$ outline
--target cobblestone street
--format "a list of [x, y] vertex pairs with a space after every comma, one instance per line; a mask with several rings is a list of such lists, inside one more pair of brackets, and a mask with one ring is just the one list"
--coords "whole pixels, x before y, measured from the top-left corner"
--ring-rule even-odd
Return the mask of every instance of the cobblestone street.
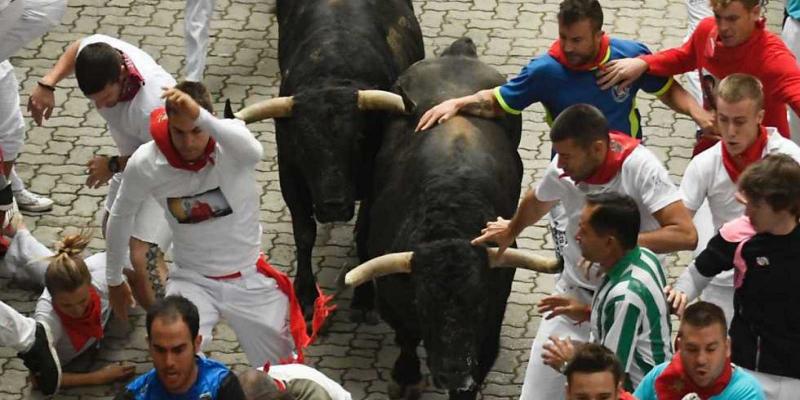
[[[25, 216], [25, 221], [35, 236], [50, 246], [68, 227], [99, 226], [107, 186], [96, 190], [85, 187], [85, 164], [93, 154], [115, 154], [116, 150], [103, 121], [77, 87], [73, 77], [60, 84], [52, 119], [37, 128], [26, 113], [27, 141], [16, 168], [31, 190], [52, 197], [56, 204], [51, 212]], [[22, 109], [32, 88], [72, 41], [93, 33], [106, 33], [142, 47], [179, 80], [183, 75], [183, 0], [69, 0], [69, 8], [61, 25], [11, 58], [20, 82]], [[510, 78], [534, 55], [546, 51], [557, 34], [557, 0], [417, 0], [413, 2], [425, 36], [426, 56], [435, 56], [455, 39], [465, 35], [477, 42], [480, 58]], [[219, 115], [226, 97], [236, 104], [249, 104], [277, 94], [280, 79], [277, 59], [278, 27], [269, 2], [252, 0], [216, 0], [208, 65], [205, 76]], [[309, 362], [345, 387], [357, 399], [385, 399], [391, 368], [398, 353], [392, 332], [384, 322], [376, 326], [357, 325], [348, 321], [349, 290], [336, 299], [342, 311], [335, 314], [326, 334], [309, 349]], [[510, 297], [502, 333], [500, 355], [482, 390], [483, 399], [516, 399], [519, 395], [531, 344], [540, 319], [534, 305], [552, 290], [554, 278], [519, 269]], [[679, 45], [686, 33], [685, 0], [601, 0], [605, 13], [605, 31], [614, 36], [642, 40], [654, 50]], [[262, 204], [263, 248], [275, 266], [294, 275], [295, 254], [290, 217], [280, 193], [273, 122], [269, 121], [249, 126], [265, 147], [265, 157], [259, 167], [258, 179], [263, 186]], [[680, 117], [647, 94], [639, 99], [647, 145], [662, 159], [678, 183], [691, 155], [695, 126], [688, 118]], [[149, 369], [143, 312], [138, 308], [128, 324], [112, 319], [111, 329], [101, 349], [74, 362], [72, 368], [92, 368], [114, 362], [136, 364], [137, 374]], [[340, 268], [357, 264], [351, 223], [320, 225], [313, 259], [321, 285], [332, 293]], [[524, 113], [523, 138], [519, 148], [525, 167], [523, 191], [531, 187], [548, 163], [550, 151], [543, 109], [536, 105]], [[12, 349], [0, 347], [0, 400], [38, 398], [27, 379], [27, 370]], [[246, 368], [246, 360], [231, 329], [221, 323], [207, 354], [238, 369]], [[39, 293], [3, 278], [0, 265], [0, 300], [26, 313], [32, 312]], [[543, 223], [524, 231], [518, 246], [550, 254], [553, 246]], [[109, 399], [122, 385], [63, 390], [58, 399]], [[771, 31], [779, 32], [784, 1], [771, 1], [766, 15]], [[669, 257], [670, 275], [675, 277], [690, 259], [689, 252]], [[446, 398], [445, 393], [430, 386], [424, 398]], [[92, 251], [102, 250], [105, 244], [96, 229]]]

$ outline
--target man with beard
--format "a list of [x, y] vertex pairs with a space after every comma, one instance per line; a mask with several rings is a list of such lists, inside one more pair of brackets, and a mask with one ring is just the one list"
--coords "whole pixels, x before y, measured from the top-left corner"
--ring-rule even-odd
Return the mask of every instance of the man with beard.
[[730, 363], [731, 342], [728, 336], [725, 316], [721, 308], [713, 304], [701, 301], [688, 307], [681, 321], [677, 342], [678, 351], [672, 360], [657, 366], [646, 375], [634, 394], [639, 400], [679, 400], [692, 393], [703, 399], [748, 400], [765, 400], [760, 384], [754, 377], [743, 369]]
[[184, 297], [171, 295], [159, 300], [148, 310], [146, 321], [149, 349], [154, 368], [127, 385], [125, 391], [116, 396], [116, 400], [175, 400], [188, 399], [229, 400], [245, 400], [245, 396], [235, 374], [219, 362], [197, 356], [202, 338], [199, 332], [200, 321], [197, 307]]
[[442, 123], [460, 111], [486, 117], [500, 117], [506, 114], [520, 114], [523, 109], [536, 102], [541, 102], [547, 113], [547, 122], [551, 123], [563, 110], [572, 105], [582, 103], [590, 104], [600, 109], [609, 121], [611, 128], [639, 139], [643, 138], [640, 123], [640, 114], [635, 105], [636, 93], [641, 90], [654, 94], [672, 109], [690, 116], [703, 128], [712, 129], [712, 117], [676, 82], [670, 78], [658, 78], [646, 75], [627, 88], [615, 87], [603, 91], [597, 86], [596, 75], [611, 60], [650, 54], [649, 49], [642, 43], [608, 37], [602, 29], [603, 21], [603, 10], [597, 0], [564, 0], [560, 5], [558, 16], [559, 38], [552, 45], [548, 53], [535, 58], [521, 70], [519, 75], [504, 85], [491, 89], [482, 90], [472, 95], [448, 100], [428, 110], [420, 120], [417, 130], [425, 130], [437, 123]]

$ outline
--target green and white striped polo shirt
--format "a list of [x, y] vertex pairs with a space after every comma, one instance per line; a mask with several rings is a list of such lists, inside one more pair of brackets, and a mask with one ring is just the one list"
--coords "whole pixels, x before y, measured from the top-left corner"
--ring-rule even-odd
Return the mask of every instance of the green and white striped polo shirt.
[[592, 301], [591, 320], [593, 340], [606, 346], [616, 354], [628, 376], [625, 383], [626, 389], [632, 390], [653, 367], [669, 359], [672, 353], [671, 342], [671, 329], [668, 308], [662, 289], [666, 284], [665, 274], [655, 254], [649, 250], [637, 246], [626, 254], [609, 272], [596, 292]]

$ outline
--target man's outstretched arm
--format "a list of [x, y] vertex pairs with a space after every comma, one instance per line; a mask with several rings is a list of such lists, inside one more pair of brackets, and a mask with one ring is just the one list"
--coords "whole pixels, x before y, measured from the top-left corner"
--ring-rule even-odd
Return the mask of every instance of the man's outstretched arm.
[[482, 90], [472, 95], [447, 100], [432, 108], [425, 112], [421, 118], [416, 128], [416, 132], [428, 129], [435, 124], [442, 123], [456, 115], [459, 111], [465, 113], [486, 118], [495, 118], [503, 116], [505, 113], [494, 94], [495, 88]]
[[51, 70], [39, 80], [39, 84], [35, 86], [29, 98], [27, 108], [37, 125], [41, 126], [43, 121], [50, 118], [55, 102], [53, 88], [62, 80], [74, 72], [75, 63], [81, 39], [70, 44]]

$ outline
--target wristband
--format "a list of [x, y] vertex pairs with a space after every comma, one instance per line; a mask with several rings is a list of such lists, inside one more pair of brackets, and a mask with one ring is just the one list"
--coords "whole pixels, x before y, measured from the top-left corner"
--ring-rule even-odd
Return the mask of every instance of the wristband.
[[119, 156], [113, 156], [108, 159], [108, 167], [109, 171], [116, 174], [116, 173], [120, 172], [121, 168], [121, 167], [119, 163]]
[[53, 92], [57, 89], [55, 88], [57, 87], [43, 83], [41, 80], [36, 83], [41, 87], [50, 91]]

